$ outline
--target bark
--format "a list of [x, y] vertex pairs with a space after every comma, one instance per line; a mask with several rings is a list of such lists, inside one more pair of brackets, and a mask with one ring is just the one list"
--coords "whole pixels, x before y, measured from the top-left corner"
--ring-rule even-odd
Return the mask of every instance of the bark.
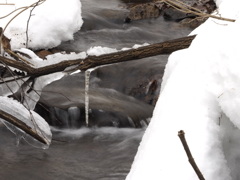
[[164, 42], [146, 46], [136, 49], [132, 49], [124, 51], [120, 51], [115, 53], [106, 54], [98, 56], [89, 56], [85, 59], [80, 59], [63, 61], [59, 63], [39, 68], [34, 68], [22, 62], [13, 60], [0, 56], [0, 62], [5, 63], [6, 65], [14, 67], [22, 71], [26, 72], [31, 76], [36, 77], [62, 71], [67, 67], [75, 65], [79, 65], [77, 69], [84, 71], [91, 68], [103, 65], [116, 63], [134, 60], [145, 58], [153, 56], [166, 54], [170, 54], [175, 51], [182, 49], [188, 48], [195, 36], [187, 37], [176, 39]]
[[[28, 64], [23, 62], [10, 59], [0, 56], [0, 62], [5, 66], [10, 66], [19, 69], [19, 70], [27, 72], [27, 75], [32, 77], [32, 78], [53, 73], [62, 71], [68, 67], [74, 65], [78, 65], [77, 69], [84, 71], [91, 68], [103, 65], [116, 63], [134, 60], [145, 58], [158, 55], [165, 54], [169, 54], [175, 51], [182, 49], [188, 48], [195, 36], [186, 37], [177, 39], [155, 44], [142, 47], [136, 49], [132, 49], [125, 51], [121, 51], [114, 53], [107, 54], [99, 56], [89, 56], [85, 59], [68, 60], [55, 64], [39, 68], [34, 68]], [[15, 117], [5, 112], [0, 110], [0, 118], [4, 119], [15, 126], [19, 128], [34, 138], [43, 143], [46, 144], [45, 140], [37, 134], [37, 132]]]
[[181, 141], [185, 151], [188, 157], [189, 162], [192, 166], [199, 179], [200, 180], [205, 180], [205, 179], [198, 167], [192, 155], [186, 140], [185, 137], [185, 132], [182, 130], [181, 129], [178, 133], [178, 135]]
[[19, 120], [15, 117], [10, 114], [9, 114], [4, 111], [0, 110], [0, 118], [1, 118], [17, 127], [37, 140], [45, 144], [47, 144], [45, 140], [40, 136], [38, 134], [36, 131], [23, 122]]

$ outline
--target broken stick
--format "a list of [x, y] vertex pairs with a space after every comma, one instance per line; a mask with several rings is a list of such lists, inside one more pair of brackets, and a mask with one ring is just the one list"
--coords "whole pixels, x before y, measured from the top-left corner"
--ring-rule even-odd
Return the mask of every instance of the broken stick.
[[178, 135], [182, 143], [184, 148], [189, 160], [189, 162], [192, 166], [195, 172], [200, 180], [205, 180], [205, 179], [198, 167], [194, 160], [194, 158], [193, 158], [190, 150], [186, 141], [185, 136], [185, 132], [182, 130], [181, 129], [178, 133]]

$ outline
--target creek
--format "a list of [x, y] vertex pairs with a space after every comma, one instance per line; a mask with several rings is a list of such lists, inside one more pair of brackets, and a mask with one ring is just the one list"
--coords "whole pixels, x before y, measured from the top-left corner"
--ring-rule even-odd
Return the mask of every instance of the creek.
[[[85, 107], [84, 103], [85, 87], [85, 77], [84, 72], [66, 76], [60, 80], [53, 83], [45, 87], [40, 102], [46, 105], [51, 114], [39, 105], [36, 110], [52, 125], [53, 141], [49, 149], [45, 150], [33, 148], [22, 140], [17, 148], [15, 145], [15, 136], [10, 133], [5, 127], [0, 126], [0, 179], [21, 180], [31, 179], [38, 180], [91, 180], [95, 179], [100, 180], [123, 180], [129, 171], [140, 141], [146, 127], [136, 129], [133, 121], [140, 121], [143, 127], [145, 123], [141, 120], [145, 120], [150, 118], [159, 93], [161, 81], [167, 59], [168, 56], [158, 56], [140, 60], [115, 64], [98, 68], [91, 73], [89, 84], [89, 124], [90, 128], [85, 128]], [[84, 51], [93, 46], [104, 46], [119, 49], [126, 47], [131, 47], [135, 44], [142, 44], [146, 42], [151, 44], [181, 37], [188, 35], [191, 29], [181, 26], [175, 22], [165, 21], [162, 17], [143, 20], [133, 21], [129, 23], [123, 23], [126, 16], [127, 10], [123, 8], [127, 3], [142, 1], [121, 0], [81, 0], [82, 4], [82, 14], [84, 22], [83, 27], [74, 36], [74, 40], [62, 43], [57, 49], [69, 51]]]

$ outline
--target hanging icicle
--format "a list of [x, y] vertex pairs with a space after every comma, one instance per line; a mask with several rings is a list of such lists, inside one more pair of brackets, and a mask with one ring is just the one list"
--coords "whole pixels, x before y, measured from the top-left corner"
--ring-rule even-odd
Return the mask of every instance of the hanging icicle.
[[89, 120], [89, 94], [88, 96], [89, 90], [89, 82], [91, 70], [87, 70], [86, 72], [85, 70], [85, 119], [86, 125], [88, 128]]

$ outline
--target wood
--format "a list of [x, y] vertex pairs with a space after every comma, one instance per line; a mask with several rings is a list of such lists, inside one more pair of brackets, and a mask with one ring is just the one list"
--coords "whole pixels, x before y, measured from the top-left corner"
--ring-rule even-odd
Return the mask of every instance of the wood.
[[16, 5], [13, 3], [0, 3], [0, 5]]
[[10, 41], [12, 41], [3, 34], [3, 30], [1, 26], [0, 28], [0, 32], [1, 40], [2, 48], [6, 51], [7, 50], [11, 50], [11, 48]]
[[[60, 63], [47, 66], [39, 68], [34, 68], [27, 63], [26, 62], [18, 61], [10, 59], [0, 56], [0, 62], [5, 66], [10, 66], [19, 69], [19, 70], [27, 72], [27, 75], [33, 78], [53, 73], [62, 71], [68, 67], [74, 65], [78, 65], [77, 69], [84, 71], [91, 68], [103, 65], [116, 63], [134, 60], [145, 58], [158, 55], [165, 54], [169, 54], [177, 50], [188, 48], [195, 36], [186, 37], [173, 40], [151, 45], [146, 46], [136, 49], [132, 49], [125, 51], [121, 51], [114, 53], [107, 54], [99, 56], [89, 56], [85, 59], [68, 60], [60, 62]], [[28, 126], [24, 123], [11, 115], [5, 112], [0, 110], [0, 118], [5, 120], [17, 127], [21, 129], [28, 134], [42, 143], [46, 144], [45, 140], [35, 132], [32, 128]]]
[[183, 130], [180, 130], [178, 133], [178, 135], [184, 147], [184, 148], [189, 160], [189, 162], [192, 166], [199, 179], [200, 180], [205, 180], [205, 179], [202, 174], [194, 160], [194, 158], [193, 158], [190, 150], [187, 143], [185, 138], [185, 134]]
[[25, 63], [18, 61], [16, 61], [0, 56], [0, 62], [2, 62], [9, 66], [11, 66], [23, 71], [27, 72], [31, 77], [36, 77], [53, 73], [62, 71], [66, 68], [70, 66], [79, 65], [77, 69], [84, 71], [91, 68], [103, 65], [116, 63], [134, 60], [145, 58], [153, 56], [166, 54], [170, 54], [175, 51], [187, 48], [189, 47], [192, 41], [196, 36], [185, 37], [164, 42], [146, 46], [136, 49], [132, 49], [124, 51], [120, 51], [115, 53], [106, 54], [99, 56], [89, 56], [85, 59], [80, 59], [63, 61], [59, 63], [39, 68], [34, 68]]
[[47, 143], [41, 136], [40, 137], [36, 131], [23, 122], [19, 120], [15, 117], [10, 114], [9, 114], [4, 111], [0, 110], [0, 118], [1, 118], [17, 127], [37, 140], [44, 144], [48, 144]]

